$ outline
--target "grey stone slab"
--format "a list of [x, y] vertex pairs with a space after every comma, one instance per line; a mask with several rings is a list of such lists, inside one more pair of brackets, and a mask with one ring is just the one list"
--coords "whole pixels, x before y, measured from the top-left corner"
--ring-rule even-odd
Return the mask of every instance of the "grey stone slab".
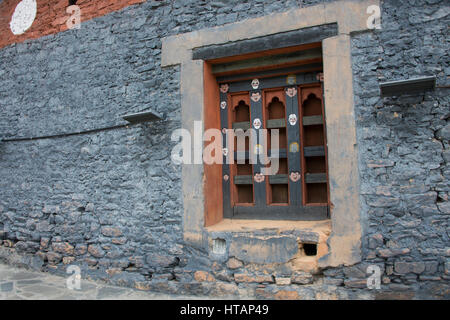
[[229, 251], [229, 256], [233, 256], [243, 261], [253, 263], [283, 263], [289, 261], [298, 251], [298, 245], [295, 237], [285, 236], [260, 238], [258, 237], [249, 237], [240, 236], [236, 237], [233, 237]]

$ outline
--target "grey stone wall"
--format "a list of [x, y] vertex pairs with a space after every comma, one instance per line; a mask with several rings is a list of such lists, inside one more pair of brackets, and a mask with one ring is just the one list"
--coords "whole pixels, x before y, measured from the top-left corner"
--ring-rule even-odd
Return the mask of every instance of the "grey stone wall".
[[[365, 221], [364, 229], [365, 233], [363, 249], [365, 261], [383, 264], [385, 271], [383, 279], [385, 287], [394, 290], [409, 290], [419, 288], [430, 290], [449, 280], [448, 268], [450, 255], [449, 226], [450, 203], [448, 199], [450, 188], [449, 154], [450, 102], [448, 85], [450, 59], [448, 53], [448, 43], [445, 39], [448, 29], [450, 8], [442, 1], [384, 1], [382, 9], [382, 30], [354, 37], [352, 43], [355, 97], [360, 159], [361, 199]], [[438, 88], [431, 92], [381, 99], [378, 90], [378, 82], [417, 77], [425, 75], [436, 76]]]
[[[323, 1], [150, 1], [83, 23], [81, 28], [9, 46], [0, 50], [0, 134], [7, 139], [74, 132], [122, 124], [121, 115], [150, 108], [166, 115], [166, 120], [95, 133], [31, 141], [6, 141], [0, 143], [0, 236], [3, 241], [0, 256], [9, 262], [64, 274], [67, 264], [81, 265], [83, 276], [128, 286], [169, 292], [220, 295], [239, 292], [260, 298], [318, 298], [449, 297], [449, 166], [449, 89], [439, 88], [430, 93], [381, 99], [379, 95], [379, 82], [423, 75], [436, 75], [440, 86], [448, 85], [449, 67], [448, 46], [445, 36], [450, 21], [445, 1], [382, 1], [382, 30], [353, 35], [352, 52], [359, 152], [363, 225], [363, 263], [350, 267], [329, 269], [313, 275], [305, 273], [291, 275], [290, 285], [283, 284], [272, 276], [259, 274], [241, 261], [232, 258], [224, 264], [211, 261], [206, 253], [184, 245], [182, 231], [181, 169], [170, 161], [171, 133], [180, 126], [179, 68], [160, 68], [161, 37], [288, 10], [293, 7], [317, 4]], [[367, 265], [379, 265], [382, 271], [382, 291], [366, 289]]]

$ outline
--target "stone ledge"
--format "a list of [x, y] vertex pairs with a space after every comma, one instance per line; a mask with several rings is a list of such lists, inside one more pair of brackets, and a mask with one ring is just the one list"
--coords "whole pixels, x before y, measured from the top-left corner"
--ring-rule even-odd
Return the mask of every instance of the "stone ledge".
[[219, 44], [253, 38], [310, 27], [334, 23], [338, 22], [338, 29], [340, 34], [346, 34], [367, 29], [367, 19], [369, 16], [366, 12], [368, 6], [373, 5], [380, 5], [378, 0], [362, 1], [336, 1], [328, 3], [301, 8], [293, 9], [285, 12], [270, 14], [266, 16], [250, 19], [243, 21], [167, 37], [162, 39], [162, 56], [161, 65], [164, 67], [179, 64], [192, 59], [192, 49], [199, 47]]
[[[215, 225], [205, 228], [205, 235], [210, 257], [214, 260], [225, 262], [225, 261], [240, 262], [233, 267], [240, 268], [249, 264], [254, 264], [258, 269], [262, 269], [266, 266], [277, 264], [285, 265], [289, 270], [298, 271], [316, 272], [318, 268], [318, 260], [328, 252], [327, 239], [331, 232], [331, 224], [329, 220], [325, 221], [279, 221], [226, 219]], [[313, 256], [307, 256], [303, 248], [304, 243], [317, 244], [317, 254]], [[224, 243], [224, 250], [220, 253], [215, 252], [214, 243], [218, 238]]]

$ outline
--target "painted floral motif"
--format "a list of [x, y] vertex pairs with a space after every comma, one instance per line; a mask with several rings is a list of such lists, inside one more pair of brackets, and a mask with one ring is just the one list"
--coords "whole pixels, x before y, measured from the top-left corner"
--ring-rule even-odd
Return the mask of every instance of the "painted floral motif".
[[255, 102], [258, 102], [260, 100], [261, 96], [262, 95], [258, 92], [255, 92], [251, 94], [251, 100]]
[[254, 181], [258, 183], [259, 183], [263, 182], [265, 178], [263, 174], [259, 173], [256, 173], [254, 177]]
[[299, 172], [291, 172], [289, 176], [291, 180], [291, 181], [296, 182], [300, 180], [301, 176]]
[[228, 181], [229, 180], [229, 176], [228, 175], [224, 175], [223, 177], [224, 181]]
[[316, 79], [320, 81], [321, 82], [325, 81], [324, 80], [324, 75], [323, 73], [319, 73], [316, 75]]
[[259, 118], [255, 118], [253, 122], [253, 125], [255, 129], [259, 129], [261, 127], [262, 123], [260, 119]]
[[290, 125], [294, 126], [297, 122], [297, 116], [294, 114], [290, 114], [288, 118], [288, 120], [290, 124]]
[[292, 142], [289, 146], [289, 152], [294, 153], [300, 152], [299, 151], [299, 144], [296, 142]]
[[227, 84], [222, 84], [220, 87], [220, 92], [225, 93], [227, 93], [229, 89], [229, 85]]
[[221, 108], [224, 109], [225, 109], [227, 105], [226, 101], [222, 101], [220, 105]]
[[222, 151], [224, 156], [227, 156], [228, 154], [228, 149], [227, 148], [223, 148]]
[[297, 92], [297, 89], [294, 87], [290, 87], [292, 88], [287, 88], [286, 93], [288, 96], [292, 98], [292, 97], [296, 96]]
[[258, 90], [259, 84], [259, 80], [257, 79], [253, 79], [251, 83], [252, 88], [256, 90], [257, 88]]
[[263, 146], [260, 144], [256, 144], [254, 148], [254, 154], [257, 154], [258, 155], [263, 153]]
[[296, 76], [295, 74], [293, 75], [288, 75], [286, 79], [286, 83], [289, 85], [292, 85], [296, 83]]

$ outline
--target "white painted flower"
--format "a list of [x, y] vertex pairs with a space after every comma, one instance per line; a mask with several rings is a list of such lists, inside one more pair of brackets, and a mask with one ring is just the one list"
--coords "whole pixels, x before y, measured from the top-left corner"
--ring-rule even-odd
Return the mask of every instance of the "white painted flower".
[[37, 9], [37, 5], [36, 0], [22, 0], [16, 7], [11, 19], [10, 24], [10, 28], [13, 34], [18, 35], [22, 34], [31, 27], [36, 17]]

